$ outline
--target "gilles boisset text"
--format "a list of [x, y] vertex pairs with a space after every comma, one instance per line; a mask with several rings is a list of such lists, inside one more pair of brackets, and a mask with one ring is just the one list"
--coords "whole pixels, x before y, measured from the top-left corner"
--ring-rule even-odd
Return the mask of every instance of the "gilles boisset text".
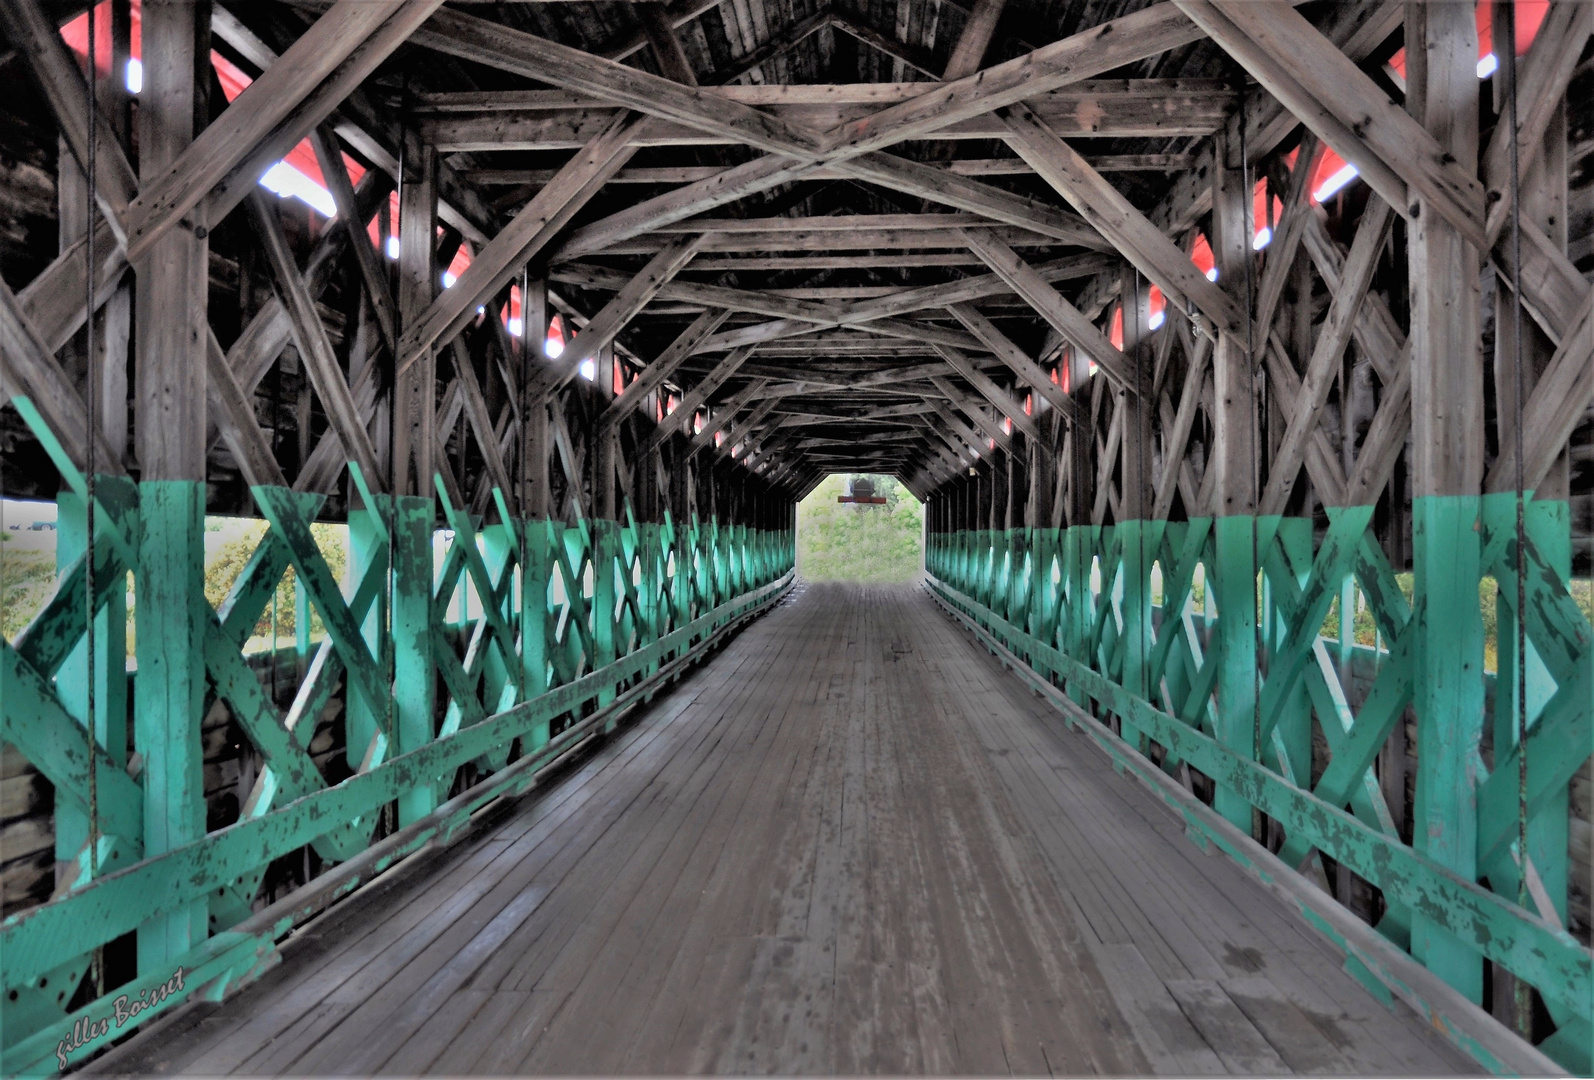
[[115, 1027], [120, 1028], [130, 1019], [183, 990], [184, 969], [178, 968], [171, 978], [159, 986], [141, 991], [135, 1000], [127, 994], [120, 995], [112, 1002], [113, 1014], [97, 1021], [83, 1016], [75, 1022], [69, 1035], [57, 1045], [56, 1054], [60, 1067], [64, 1070], [68, 1064], [68, 1054], [109, 1033], [114, 1019]]

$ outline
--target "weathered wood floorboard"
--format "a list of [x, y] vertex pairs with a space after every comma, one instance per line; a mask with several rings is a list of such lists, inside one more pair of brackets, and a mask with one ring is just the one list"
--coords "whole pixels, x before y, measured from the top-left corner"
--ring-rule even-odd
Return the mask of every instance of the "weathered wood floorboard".
[[1176, 821], [939, 613], [918, 588], [807, 585], [551, 787], [472, 841], [420, 861], [325, 914], [284, 945], [284, 964], [231, 1001], [195, 1010], [95, 1064], [98, 1071], [275, 1074], [849, 1073], [980, 1074], [1458, 1073], [1473, 1070], [1408, 1011], [1388, 1012], [1341, 969], [1342, 958], [1234, 867], [1185, 840]]

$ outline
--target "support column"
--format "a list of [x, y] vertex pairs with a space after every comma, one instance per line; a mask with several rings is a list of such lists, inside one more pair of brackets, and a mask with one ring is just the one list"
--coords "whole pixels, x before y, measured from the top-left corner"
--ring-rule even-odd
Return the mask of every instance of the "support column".
[[[1052, 446], [1041, 442], [1031, 442], [1029, 462], [1029, 493], [1026, 510], [1026, 529], [1029, 566], [1028, 629], [1031, 634], [1050, 644], [1054, 643], [1056, 600], [1058, 589], [1051, 580], [1051, 566], [1056, 550], [1057, 532], [1051, 525], [1051, 498], [1056, 463]], [[1041, 420], [1044, 432], [1053, 432], [1056, 412]], [[1032, 400], [1041, 401], [1038, 394]]]
[[[593, 636], [596, 655], [592, 659], [593, 669], [599, 669], [613, 663], [617, 655], [615, 609], [618, 596], [616, 585], [616, 565], [621, 550], [619, 530], [615, 469], [618, 433], [612, 427], [600, 426], [594, 430], [592, 489], [593, 493], [592, 550], [594, 585], [592, 604]], [[599, 383], [604, 398], [612, 397], [613, 359], [612, 346], [605, 346], [599, 353]], [[599, 695], [599, 705], [605, 705], [614, 698], [614, 690], [606, 690]]]
[[[524, 695], [527, 700], [549, 690], [548, 596], [552, 563], [551, 540], [548, 521], [550, 500], [548, 467], [549, 417], [546, 404], [525, 392], [547, 361], [544, 354], [547, 320], [546, 281], [525, 275], [522, 279], [522, 321], [520, 386], [526, 427], [521, 444], [521, 511], [523, 535], [521, 619], [521, 655]], [[548, 726], [542, 723], [534, 733], [522, 738], [522, 752], [538, 748], [549, 740]]]
[[[1217, 737], [1222, 744], [1246, 758], [1255, 757], [1254, 732], [1257, 702], [1257, 649], [1256, 550], [1257, 463], [1261, 451], [1256, 398], [1257, 379], [1247, 341], [1236, 333], [1220, 332], [1214, 351], [1214, 447], [1209, 468], [1215, 469], [1218, 506], [1214, 528], [1216, 561], [1207, 581], [1218, 607]], [[1245, 188], [1239, 151], [1221, 130], [1215, 138], [1217, 154], [1213, 185], [1213, 249], [1221, 287], [1243, 303], [1251, 227], [1251, 199]], [[1251, 831], [1252, 807], [1236, 793], [1219, 785], [1214, 807], [1237, 827]]]
[[[127, 762], [126, 589], [112, 588], [94, 617], [93, 707], [95, 740], [116, 764]], [[127, 362], [132, 294], [130, 282], [123, 282], [94, 316], [94, 356], [98, 386], [97, 419], [101, 442], [112, 455], [124, 456], [127, 445]], [[90, 819], [78, 801], [59, 788], [55, 795], [56, 884], [59, 889], [81, 882], [90, 864], [86, 851]], [[65, 253], [87, 233], [89, 226], [88, 180], [62, 137], [59, 144], [57, 196], [60, 252]], [[74, 489], [63, 484], [57, 499], [57, 574], [65, 575], [88, 549], [86, 502]], [[87, 642], [79, 642], [57, 672], [56, 691], [66, 710], [81, 724], [88, 724], [90, 679]], [[60, 353], [68, 374], [87, 376], [88, 356], [83, 330]], [[97, 90], [102, 109], [119, 119], [126, 96], [114, 79], [101, 79]], [[97, 496], [102, 505], [116, 500], [107, 497], [109, 485], [125, 485], [103, 459], [98, 461]], [[126, 864], [126, 851], [112, 850], [107, 865], [94, 871], [101, 874]], [[104, 551], [107, 524], [102, 515], [96, 524], [97, 547]], [[114, 54], [121, 25], [113, 11], [111, 40]], [[103, 837], [108, 824], [102, 811], [98, 831]]]
[[[1469, 881], [1477, 877], [1476, 765], [1484, 715], [1483, 628], [1476, 594], [1480, 575], [1479, 509], [1483, 462], [1483, 368], [1480, 352], [1479, 291], [1480, 254], [1435, 210], [1419, 198], [1410, 211], [1413, 557], [1418, 625], [1413, 703], [1417, 716], [1417, 769], [1413, 836], [1416, 849]], [[1470, 164], [1477, 160], [1478, 124], [1477, 34], [1472, 9], [1454, 5], [1407, 4], [1407, 56], [1419, 58], [1407, 77], [1418, 89], [1407, 105], [1453, 159]], [[1481, 1002], [1483, 965], [1478, 953], [1414, 912], [1412, 953], [1474, 1002]]]
[[[1531, 730], [1557, 688], [1530, 637], [1518, 656], [1515, 585], [1501, 580], [1502, 593], [1496, 596], [1498, 657], [1493, 732], [1495, 747], [1511, 747], [1517, 743], [1518, 721], [1515, 689], [1519, 662], [1526, 670], [1527, 727]], [[1539, 229], [1558, 252], [1567, 251], [1567, 104], [1558, 104], [1537, 156], [1520, 178], [1521, 229]], [[1572, 561], [1569, 453], [1563, 449], [1525, 507], [1525, 525], [1532, 544], [1561, 582], [1571, 578]], [[1528, 823], [1529, 857], [1560, 924], [1566, 926], [1569, 877], [1569, 787], [1552, 791]], [[1500, 447], [1510, 447], [1514, 440], [1516, 377], [1514, 294], [1501, 282], [1495, 289], [1495, 383]], [[1522, 312], [1523, 396], [1530, 397], [1555, 348], [1526, 311]], [[1494, 970], [1494, 1015], [1510, 1026], [1517, 1027], [1514, 977], [1497, 965]], [[1484, 513], [1493, 528], [1515, 532], [1515, 491], [1486, 495]], [[1518, 884], [1510, 866], [1483, 867], [1496, 891], [1515, 899]]]
[[[206, 222], [194, 219], [198, 209], [158, 239], [137, 263], [137, 448], [141, 468], [139, 560], [136, 612], [135, 744], [143, 759], [145, 857], [156, 856], [202, 838], [206, 830], [200, 730], [206, 685], [203, 656], [206, 373], [208, 254]], [[144, 84], [139, 103], [140, 179], [147, 184], [162, 174], [192, 141], [205, 102], [195, 75], [201, 58], [208, 58], [208, 25], [202, 24], [203, 6], [181, 0], [147, 0], [142, 9]], [[208, 903], [201, 899], [143, 925], [138, 932], [139, 970], [153, 975], [208, 936]]]
[[[396, 451], [393, 463], [393, 573], [392, 628], [394, 656], [394, 718], [397, 755], [416, 749], [435, 738], [435, 668], [432, 657], [433, 587], [435, 353], [428, 348], [400, 379], [397, 389]], [[434, 257], [437, 203], [435, 152], [424, 145], [407, 158], [400, 197], [400, 246], [398, 304], [401, 327], [413, 324], [431, 304], [439, 285]], [[435, 809], [439, 795], [433, 787], [417, 786], [399, 797], [399, 822], [404, 826]]]
[[[1143, 372], [1142, 341], [1149, 328], [1149, 287], [1139, 283], [1134, 266], [1124, 263], [1120, 269], [1123, 351], [1135, 370], [1135, 389], [1125, 393], [1121, 461], [1123, 520], [1117, 523], [1123, 562], [1124, 663], [1122, 683], [1132, 694], [1149, 701], [1148, 666], [1151, 645], [1150, 572], [1159, 539], [1149, 521], [1153, 493], [1151, 481], [1150, 372]], [[1144, 735], [1137, 735], [1137, 746], [1144, 752]]]
[[[1090, 590], [1091, 564], [1098, 528], [1091, 521], [1090, 495], [1092, 482], [1091, 455], [1093, 436], [1089, 423], [1073, 425], [1066, 438], [1065, 449], [1069, 478], [1065, 490], [1065, 529], [1062, 536], [1062, 567], [1064, 592], [1061, 635], [1064, 652], [1080, 664], [1090, 664], [1087, 642], [1093, 616]], [[1070, 697], [1083, 708], [1091, 708], [1091, 699], [1077, 680], [1067, 686]]]
[[1014, 431], [1012, 450], [1004, 456], [1005, 473], [1001, 531], [997, 539], [997, 567], [998, 571], [995, 610], [1010, 621], [1023, 622], [1023, 615], [1017, 608], [1023, 551], [1020, 544], [1023, 522], [1022, 494], [1028, 486], [1022, 483], [1020, 458], [1024, 436]]

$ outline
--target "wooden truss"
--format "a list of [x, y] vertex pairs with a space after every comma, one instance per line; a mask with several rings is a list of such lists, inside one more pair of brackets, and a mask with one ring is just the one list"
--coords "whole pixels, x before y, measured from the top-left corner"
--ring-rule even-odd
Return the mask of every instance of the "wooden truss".
[[[15, 494], [61, 494], [61, 585], [43, 613], [0, 651], [4, 737], [53, 788], [53, 846], [42, 894], [3, 924], [6, 1069], [46, 1071], [78, 1021], [184, 967], [215, 995], [256, 975], [292, 925], [568, 752], [782, 595], [794, 577], [796, 504], [834, 471], [893, 474], [927, 506], [927, 574], [941, 602], [1101, 728], [1121, 759], [1154, 770], [1320, 887], [1431, 976], [1437, 997], [1359, 959], [1368, 981], [1406, 997], [1489, 1066], [1594, 1066], [1588, 898], [1567, 845], [1594, 738], [1594, 632], [1572, 598], [1571, 438], [1594, 402], [1594, 291], [1568, 255], [1567, 95], [1594, 28], [1594, 5], [1557, 0], [1514, 70], [1517, 119], [1480, 95], [1471, 9], [1365, 0], [1303, 11], [1283, 0], [1163, 0], [1037, 46], [1003, 34], [1003, 0], [948, 5], [951, 39], [882, 28], [836, 3], [737, 41], [733, 62], [707, 69], [698, 0], [636, 5], [636, 27], [593, 49], [530, 32], [534, 18], [434, 0], [144, 6], [137, 140], [119, 90], [88, 87], [54, 16], [82, 5], [0, 0], [5, 36], [59, 130], [60, 250], [25, 286], [0, 285], [0, 379], [9, 454], [50, 474]], [[268, 526], [220, 607], [198, 594], [205, 512], [248, 513]], [[310, 218], [257, 187], [262, 175], [308, 139], [336, 216]], [[873, 57], [878, 81], [780, 78], [840, 36]], [[301, 612], [297, 648], [261, 661], [250, 641], [288, 580]], [[219, 825], [206, 776], [220, 724], [239, 748], [236, 805]], [[115, 984], [78, 994], [108, 943], [134, 932], [138, 957]], [[1310, 190], [1317, 162], [1332, 151], [1365, 182], [1325, 206]], [[254, 80], [229, 103], [204, 60], [211, 45]], [[128, 573], [135, 581], [137, 678], [122, 679]], [[337, 571], [312, 524], [346, 523], [350, 565]], [[1496, 670], [1485, 677], [1480, 583], [1499, 626]], [[1200, 56], [1225, 78], [1187, 77], [1168, 57]], [[1521, 984], [1544, 1006], [1536, 1029], [1508, 992]], [[226, 266], [239, 317], [209, 301]], [[1531, 1035], [1537, 1050], [1481, 1012], [1487, 971], [1495, 1017]], [[1374, 640], [1356, 641], [1352, 608], [1371, 613]]]

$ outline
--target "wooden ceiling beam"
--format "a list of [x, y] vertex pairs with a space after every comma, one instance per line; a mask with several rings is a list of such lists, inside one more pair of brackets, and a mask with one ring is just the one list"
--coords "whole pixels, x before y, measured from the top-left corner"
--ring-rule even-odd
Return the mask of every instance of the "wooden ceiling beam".
[[[420, 145], [413, 131], [391, 117], [387, 111], [373, 103], [363, 89], [357, 88], [342, 101], [328, 123], [351, 148], [390, 178], [397, 177], [401, 144], [407, 153], [417, 153]], [[478, 247], [485, 246], [494, 223], [492, 211], [482, 202], [474, 187], [467, 185], [447, 162], [438, 162], [439, 217]], [[273, 65], [280, 54], [241, 22], [221, 3], [212, 6], [211, 28], [214, 36], [226, 42], [238, 55], [261, 72]]]
[[976, 0], [946, 66], [940, 74], [942, 81], [951, 82], [963, 79], [976, 73], [980, 68], [1007, 0]]
[[[752, 432], [769, 414], [777, 403], [774, 399], [758, 403], [744, 420], [731, 426], [715, 450], [716, 456], [724, 457], [732, 456], [736, 446], [749, 438]], [[706, 425], [703, 433], [699, 434], [693, 442], [707, 444], [712, 438]], [[735, 416], [727, 408], [725, 424], [730, 425]], [[704, 435], [709, 435], [709, 439], [704, 439]]]
[[649, 122], [644, 118], [621, 117], [605, 133], [567, 162], [556, 181], [547, 186], [482, 249], [452, 287], [442, 291], [414, 324], [405, 328], [396, 352], [400, 371], [415, 361], [421, 351], [458, 332], [475, 314], [475, 309], [507, 284], [526, 262], [553, 238], [600, 188], [604, 180], [620, 168], [634, 152], [627, 144], [629, 134], [637, 125]]
[[731, 352], [703, 377], [696, 386], [687, 392], [674, 410], [667, 414], [658, 424], [638, 452], [645, 455], [660, 445], [684, 424], [707, 400], [710, 395], [739, 369], [753, 352], [753, 346], [748, 346]]
[[1162, 3], [1063, 40], [820, 135], [739, 103], [707, 100], [705, 91], [695, 90], [455, 11], [443, 11], [414, 36], [415, 43], [559, 86], [602, 97], [605, 101], [734, 138], [771, 154], [635, 206], [576, 232], [558, 254], [564, 258], [576, 257], [649, 230], [803, 177], [823, 166], [850, 159], [848, 172], [853, 177], [1009, 221], [1013, 212], [1027, 213], [1026, 228], [1041, 228], [1060, 217], [1051, 208], [969, 180], [956, 185], [927, 165], [928, 177], [917, 175], [912, 163], [880, 154], [860, 162], [860, 156], [1090, 77], [1201, 38], [1198, 30], [1169, 3]]
[[932, 88], [914, 98], [850, 123], [827, 138], [826, 155], [836, 157], [879, 150], [903, 141], [919, 138], [945, 127], [1089, 78], [1201, 39], [1201, 32], [1170, 3], [1161, 3], [1048, 44], [1025, 55]]
[[[711, 445], [714, 436], [734, 420], [736, 414], [750, 402], [758, 398], [766, 383], [765, 379], [753, 378], [748, 384], [720, 406], [710, 409], [701, 431], [691, 435], [692, 449], [700, 449]], [[758, 408], [772, 409], [779, 399], [769, 398], [762, 402]]]
[[962, 445], [955, 443], [943, 432], [936, 428], [937, 433], [962, 460], [966, 455], [977, 460], [982, 454], [985, 441], [980, 434], [963, 421], [951, 407], [943, 402], [932, 402], [932, 408], [935, 414], [946, 427], [956, 434]]
[[812, 217], [694, 218], [684, 222], [662, 226], [653, 232], [660, 235], [683, 233], [703, 234], [746, 233], [764, 234], [775, 233], [832, 232], [843, 233], [883, 233], [995, 227], [989, 219], [971, 213], [925, 213], [921, 214], [838, 214]]
[[[949, 347], [938, 347], [937, 351], [949, 365], [1007, 418], [1015, 429], [1038, 442], [1047, 443], [1051, 441], [1043, 438], [1038, 425], [1031, 416], [1025, 413], [1022, 403], [969, 361], [968, 357]], [[945, 392], [951, 385], [944, 380], [932, 380], [933, 384]]]
[[[1002, 281], [1016, 292], [1062, 336], [1099, 364], [1108, 377], [1122, 387], [1128, 388], [1134, 385], [1133, 364], [1088, 318], [1052, 287], [1041, 274], [1022, 260], [1014, 250], [996, 239], [970, 230], [965, 234], [971, 250], [981, 257]], [[967, 325], [968, 310], [954, 307], [951, 312]]]
[[[1200, 157], [1192, 153], [1087, 155], [1087, 160], [1098, 172], [1178, 172], [1194, 168]], [[719, 166], [675, 166], [671, 167], [643, 167], [622, 169], [609, 183], [614, 184], [685, 184], [710, 178], [725, 170]], [[556, 172], [551, 169], [514, 169], [480, 168], [463, 171], [460, 175], [467, 182], [482, 186], [539, 186], [550, 181]], [[1021, 157], [961, 159], [933, 164], [937, 168], [964, 176], [1021, 175], [1034, 174], [1032, 169]], [[809, 176], [817, 181], [844, 178], [841, 172], [821, 169]]]
[[1047, 372], [987, 319], [970, 305], [958, 304], [949, 308], [959, 321], [1002, 361], [1033, 392], [1057, 409], [1071, 424], [1082, 419], [1080, 405], [1056, 383], [1052, 382]]
[[660, 70], [664, 77], [687, 86], [697, 87], [698, 81], [683, 48], [665, 4], [656, 0], [646, 0], [632, 5], [651, 47]]
[[[831, 24], [867, 46], [933, 79], [940, 77], [932, 56], [928, 50], [894, 39], [840, 11], [832, 11]], [[976, 0], [978, 4], [989, 0]]]
[[[703, 251], [717, 254], [852, 251], [868, 250], [911, 251], [959, 248], [963, 246], [959, 230], [927, 230], [923, 229], [838, 231], [797, 228], [793, 232], [782, 229], [769, 232], [727, 232], [708, 235], [703, 242]], [[581, 251], [580, 255], [651, 255], [661, 249], [668, 234], [657, 233], [616, 242], [598, 251]], [[1056, 248], [1062, 245], [1056, 239], [1008, 226], [996, 226], [1003, 241], [1010, 245], [1028, 248]], [[549, 258], [550, 265], [559, 266], [570, 261], [567, 247]], [[1105, 241], [1097, 240], [1092, 246], [1100, 250], [1110, 247]], [[808, 224], [812, 219], [790, 219], [799, 226]]]
[[160, 236], [204, 202], [198, 221], [217, 223], [253, 190], [260, 176], [321, 122], [442, 5], [442, 0], [339, 0], [229, 105], [167, 168], [147, 182], [127, 209], [127, 258], [135, 261]]
[[[785, 295], [779, 290], [744, 290], [678, 280], [658, 290], [658, 297], [769, 315], [779, 320], [797, 320], [821, 326], [880, 324], [889, 329], [893, 317], [923, 310], [934, 310], [1011, 291], [1013, 286], [999, 274], [991, 274], [942, 285], [902, 290], [844, 307], [828, 296], [820, 303]], [[567, 265], [553, 269], [551, 279], [596, 288], [621, 288], [627, 280], [623, 272], [587, 264]], [[1100, 256], [1086, 256], [1046, 263], [1044, 271], [1030, 271], [1049, 290], [1051, 280], [1088, 276], [1099, 271]], [[801, 326], [762, 324], [763, 329], [728, 332], [743, 335], [735, 343], [747, 340], [771, 340], [806, 332]], [[1107, 345], [1104, 351], [1110, 365], [1113, 361]], [[993, 250], [1012, 251], [1004, 246]]]
[[700, 130], [773, 153], [789, 153], [811, 161], [822, 152], [820, 133], [708, 91], [688, 86], [559, 43], [455, 10], [443, 8], [410, 38], [416, 44], [566, 89], [587, 93], [614, 105], [666, 120], [692, 125]]
[[538, 373], [536, 394], [552, 394], [576, 376], [583, 362], [594, 357], [617, 336], [696, 254], [700, 240], [697, 236], [680, 236], [671, 241], [642, 270], [629, 279], [577, 335], [560, 355]]
[[727, 309], [708, 309], [691, 324], [608, 406], [600, 418], [600, 426], [613, 426], [637, 408], [648, 394], [658, 389], [730, 315]]
[[[1487, 249], [1484, 192], [1470, 162], [1464, 168], [1428, 131], [1307, 20], [1286, 3], [1234, 2], [1230, 0], [1178, 0], [1179, 6], [1309, 128], [1356, 165], [1391, 205], [1408, 218], [1411, 212], [1406, 197], [1418, 196], [1431, 202], [1442, 215], [1480, 249]], [[1410, 191], [1382, 190], [1377, 183], [1379, 162], [1391, 169]], [[1263, 52], [1272, 64], [1256, 64], [1256, 50]], [[1257, 50], [1245, 48], [1239, 34], [1253, 43]], [[1325, 111], [1338, 124], [1324, 124]], [[1215, 12], [1228, 21], [1224, 25], [1212, 17]], [[1282, 69], [1289, 81], [1275, 77]]]
[[[1086, 78], [1026, 97], [1024, 102], [1043, 115], [1082, 109], [1088, 112], [1118, 108], [1169, 115], [1189, 106], [1202, 110], [1233, 110], [1239, 102], [1231, 83], [1215, 78]], [[770, 83], [701, 87], [704, 101], [723, 100], [762, 109], [800, 123], [851, 118], [850, 109], [865, 117], [869, 110], [915, 101], [932, 87], [924, 82], [877, 83], [785, 84]], [[603, 95], [557, 89], [417, 92], [412, 99], [411, 113], [416, 116], [540, 113], [553, 115], [616, 108], [611, 99]], [[995, 111], [994, 107], [973, 116], [973, 120]]]
[[1039, 174], [1149, 279], [1157, 284], [1175, 307], [1186, 310], [1193, 302], [1204, 315], [1226, 331], [1237, 332], [1244, 324], [1243, 314], [1229, 296], [1205, 276], [1177, 246], [1040, 119], [1021, 105], [1015, 105], [1008, 113], [1008, 124], [1015, 137], [1014, 148]]
[[787, 25], [769, 39], [751, 51], [735, 59], [731, 67], [716, 70], [711, 81], [721, 85], [729, 84], [788, 52], [810, 36], [830, 25], [831, 12], [827, 9]]

